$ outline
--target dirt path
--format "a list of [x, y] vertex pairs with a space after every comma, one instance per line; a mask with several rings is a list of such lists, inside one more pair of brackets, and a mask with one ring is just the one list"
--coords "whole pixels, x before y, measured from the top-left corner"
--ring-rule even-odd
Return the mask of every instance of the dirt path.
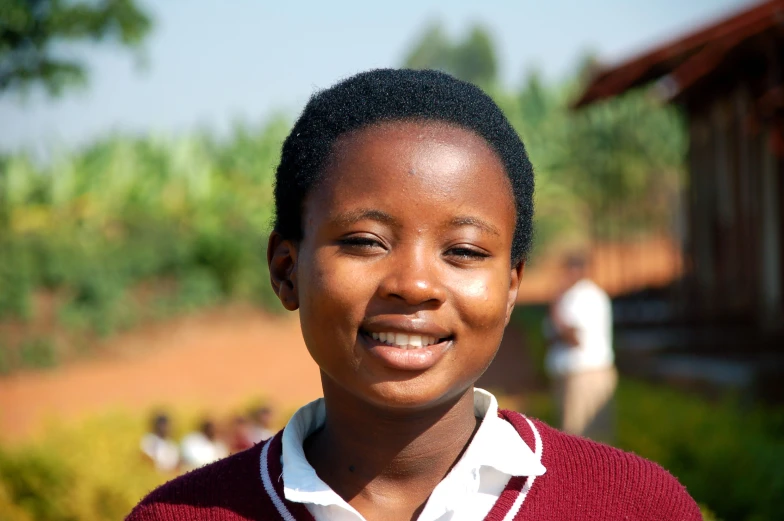
[[256, 396], [263, 396], [277, 407], [289, 408], [321, 396], [318, 368], [306, 352], [296, 315], [273, 317], [245, 306], [210, 311], [129, 332], [108, 341], [107, 357], [75, 363], [52, 371], [23, 373], [0, 379], [0, 439], [17, 440], [36, 431], [50, 418], [72, 421], [96, 412], [115, 409], [142, 411], [161, 405], [193, 406], [205, 411], [220, 411]]

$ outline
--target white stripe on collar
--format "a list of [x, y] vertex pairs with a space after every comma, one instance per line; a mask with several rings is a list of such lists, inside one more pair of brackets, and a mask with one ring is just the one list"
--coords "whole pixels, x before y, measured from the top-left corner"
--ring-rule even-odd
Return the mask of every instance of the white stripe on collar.
[[[503, 521], [513, 521], [521, 508], [537, 476], [535, 475], [530, 475], [526, 481], [522, 489], [516, 498], [513, 504]], [[521, 416], [525, 419], [532, 431], [535, 438], [535, 454], [537, 459], [541, 461], [543, 449], [543, 446], [540, 434], [531, 420], [521, 414]]]

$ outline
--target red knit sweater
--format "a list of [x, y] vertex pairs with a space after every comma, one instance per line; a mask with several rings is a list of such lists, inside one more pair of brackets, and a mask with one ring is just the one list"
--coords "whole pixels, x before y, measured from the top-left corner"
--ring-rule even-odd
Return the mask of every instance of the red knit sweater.
[[[579, 437], [567, 435], [536, 420], [529, 420], [517, 413], [502, 410], [501, 415], [512, 424], [524, 440], [540, 454], [547, 473], [538, 477], [513, 477], [487, 516], [486, 521], [572, 521], [576, 520], [681, 521], [701, 521], [701, 515], [695, 502], [673, 476], [657, 465], [635, 455]], [[275, 437], [250, 449], [177, 478], [153, 491], [131, 513], [125, 521], [314, 521], [304, 504], [290, 502], [284, 499], [281, 462], [281, 432]]]

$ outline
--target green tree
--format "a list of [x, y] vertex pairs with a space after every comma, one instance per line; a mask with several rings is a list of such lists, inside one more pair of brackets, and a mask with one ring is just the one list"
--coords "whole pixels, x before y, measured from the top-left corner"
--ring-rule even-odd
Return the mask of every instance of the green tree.
[[454, 42], [446, 35], [442, 25], [438, 23], [433, 23], [426, 29], [409, 52], [404, 60], [404, 67], [416, 69], [434, 69], [443, 71], [463, 80], [485, 87], [490, 87], [494, 85], [497, 79], [497, 62], [495, 48], [489, 31], [481, 25], [474, 25], [465, 38], [460, 41]]
[[453, 48], [451, 55], [451, 69], [455, 76], [478, 85], [491, 85], [497, 80], [497, 60], [493, 42], [488, 30], [481, 26], [474, 26], [467, 37]]
[[594, 65], [589, 56], [570, 78], [560, 83], [546, 83], [536, 71], [530, 72], [517, 94], [513, 92], [494, 93], [494, 97], [525, 143], [537, 173], [536, 206], [538, 244], [542, 245], [557, 237], [565, 235], [604, 240], [626, 239], [637, 235], [670, 231], [674, 208], [683, 178], [686, 147], [685, 124], [676, 108], [662, 103], [643, 88], [580, 110], [572, 110], [571, 105]]
[[434, 69], [446, 71], [451, 67], [450, 58], [453, 46], [440, 23], [433, 23], [424, 31], [417, 42], [411, 49], [404, 60], [404, 66], [413, 69]]
[[52, 95], [59, 95], [66, 87], [86, 83], [86, 73], [84, 65], [80, 60], [65, 56], [61, 45], [68, 43], [78, 43], [87, 40], [98, 41], [115, 40], [127, 47], [138, 46], [150, 31], [152, 23], [148, 15], [132, 0], [106, 0], [77, 2], [65, 0], [0, 0], [0, 91], [23, 90], [40, 83]]
[[685, 125], [679, 112], [671, 106], [662, 104], [643, 89], [630, 92], [624, 95], [573, 113], [565, 132], [567, 159], [561, 163], [563, 177], [583, 199], [594, 217], [594, 233], [602, 238], [612, 236], [619, 238], [648, 229], [668, 230], [673, 213], [672, 204], [681, 188], [686, 154], [686, 138]]

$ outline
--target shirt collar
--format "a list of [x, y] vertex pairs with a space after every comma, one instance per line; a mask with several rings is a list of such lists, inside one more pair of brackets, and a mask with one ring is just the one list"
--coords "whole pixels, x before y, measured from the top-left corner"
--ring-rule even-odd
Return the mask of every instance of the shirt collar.
[[[475, 416], [482, 419], [480, 426], [466, 451], [450, 473], [473, 474], [482, 466], [488, 466], [510, 476], [541, 476], [546, 470], [529, 446], [523, 440], [511, 424], [499, 417], [497, 400], [492, 394], [482, 389], [474, 388], [474, 406]], [[339, 505], [351, 511], [357, 512], [321, 480], [306, 458], [303, 447], [305, 439], [324, 424], [326, 416], [324, 401], [320, 398], [300, 408], [292, 417], [283, 431], [281, 460], [283, 468], [284, 495], [289, 501], [322, 505]]]
[[498, 404], [496, 398], [489, 392], [479, 388], [474, 389], [474, 404], [475, 416], [482, 419], [481, 424], [461, 459], [456, 465], [467, 470], [473, 470], [483, 466], [488, 466], [510, 476], [539, 476], [545, 474], [545, 469], [533, 451], [524, 441], [511, 424], [498, 416]]

